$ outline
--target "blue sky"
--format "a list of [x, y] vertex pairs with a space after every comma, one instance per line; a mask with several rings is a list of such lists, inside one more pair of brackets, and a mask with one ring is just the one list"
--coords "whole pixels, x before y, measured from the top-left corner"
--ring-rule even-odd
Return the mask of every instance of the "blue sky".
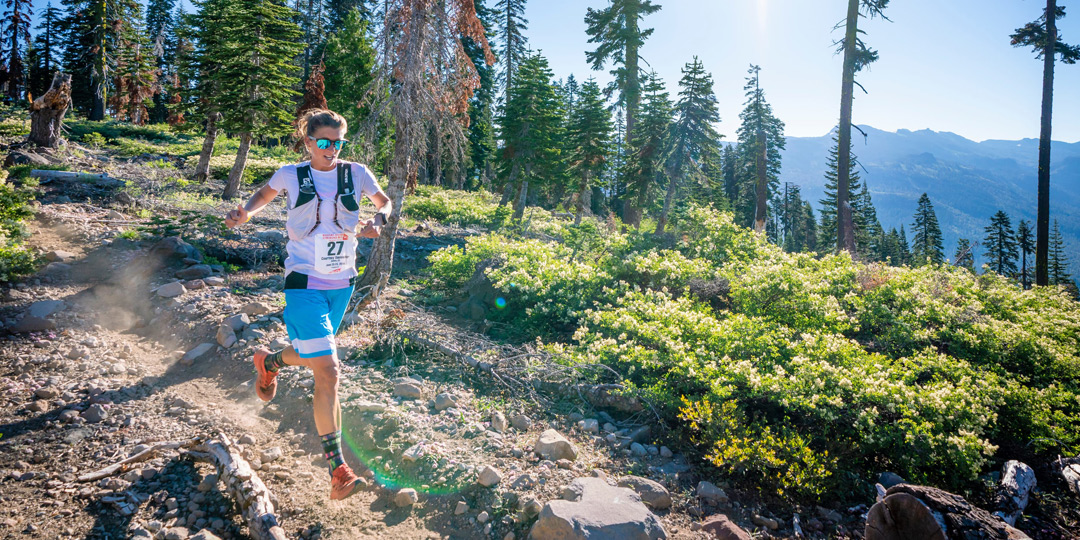
[[[1029, 50], [1010, 47], [1008, 35], [1016, 28], [1037, 17], [1046, 3], [1036, 0], [895, 0], [886, 11], [892, 23], [878, 19], [862, 22], [868, 43], [880, 52], [880, 60], [858, 78], [870, 94], [856, 93], [854, 121], [887, 130], [928, 128], [939, 131], [950, 131], [975, 140], [1038, 138], [1042, 65]], [[744, 99], [742, 87], [750, 62], [762, 66], [762, 83], [778, 117], [786, 123], [788, 136], [821, 136], [828, 132], [838, 119], [841, 61], [832, 44], [840, 33], [831, 29], [845, 14], [846, 0], [653, 0], [663, 8], [644, 22], [656, 30], [641, 52], [675, 95], [682, 66], [696, 54], [713, 75], [722, 119], [718, 129], [732, 140]], [[527, 6], [529, 44], [547, 57], [559, 79], [572, 73], [581, 80], [595, 75], [603, 84], [610, 80], [607, 71], [591, 72], [583, 52], [594, 47], [587, 43], [584, 18], [587, 7], [602, 8], [608, 0], [531, 0]], [[1057, 64], [1055, 85], [1054, 140], [1080, 142], [1080, 65]], [[1071, 12], [1059, 25], [1067, 42], [1080, 44], [1080, 0], [1058, 0]], [[35, 11], [43, 8], [46, 0], [35, 0]]]
[[[880, 59], [857, 78], [870, 94], [856, 93], [854, 122], [892, 131], [899, 128], [950, 131], [975, 140], [1038, 138], [1042, 65], [1029, 50], [1011, 47], [1008, 36], [1014, 29], [1038, 17], [1046, 3], [1033, 0], [895, 0], [885, 12], [893, 22], [878, 19], [862, 22], [868, 44], [880, 52]], [[762, 66], [761, 82], [778, 117], [786, 123], [788, 136], [821, 136], [828, 132], [838, 119], [842, 58], [834, 53], [833, 41], [841, 34], [831, 28], [845, 16], [846, 0], [659, 0], [662, 10], [646, 19], [646, 26], [656, 29], [641, 53], [675, 91], [682, 66], [696, 54], [713, 75], [722, 121], [718, 130], [732, 140], [744, 99], [742, 87], [750, 62]], [[532, 0], [527, 6], [530, 46], [543, 52], [559, 78], [572, 73], [580, 79], [595, 74], [603, 83], [610, 79], [605, 72], [591, 72], [582, 52], [589, 47], [584, 18], [587, 7], [602, 8], [608, 0]], [[1054, 140], [1080, 141], [1080, 65], [1057, 64], [1055, 85]], [[1071, 11], [1059, 24], [1064, 38], [1071, 43], [1080, 43], [1080, 0], [1058, 0]]]

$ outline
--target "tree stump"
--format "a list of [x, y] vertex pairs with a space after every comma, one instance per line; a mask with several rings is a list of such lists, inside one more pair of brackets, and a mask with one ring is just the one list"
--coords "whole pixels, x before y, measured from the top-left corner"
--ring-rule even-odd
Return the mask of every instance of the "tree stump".
[[62, 127], [63, 119], [71, 103], [71, 76], [60, 72], [56, 72], [49, 89], [46, 93], [34, 100], [30, 107], [31, 125], [31, 131], [28, 141], [40, 147], [57, 148], [62, 140]]

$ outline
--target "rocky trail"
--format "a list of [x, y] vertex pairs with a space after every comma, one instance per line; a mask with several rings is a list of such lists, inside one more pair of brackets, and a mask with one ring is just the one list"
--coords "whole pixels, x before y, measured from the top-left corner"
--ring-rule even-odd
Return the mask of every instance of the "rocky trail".
[[[36, 275], [2, 290], [0, 317], [7, 332], [0, 356], [0, 498], [0, 536], [16, 538], [242, 538], [250, 534], [241, 509], [211, 466], [178, 449], [165, 450], [117, 474], [88, 482], [78, 478], [137, 454], [160, 442], [227, 436], [271, 492], [277, 520], [290, 538], [528, 538], [558, 538], [577, 523], [612, 538], [744, 538], [747, 534], [721, 512], [766, 536], [789, 536], [791, 518], [730, 501], [722, 488], [699, 480], [685, 458], [656, 443], [642, 414], [610, 414], [593, 408], [579, 388], [553, 393], [523, 381], [513, 363], [499, 363], [513, 348], [493, 343], [480, 333], [485, 323], [458, 317], [455, 307], [421, 307], [409, 301], [413, 292], [396, 284], [340, 335], [339, 346], [344, 363], [341, 391], [348, 460], [370, 480], [369, 487], [345, 502], [328, 501], [329, 484], [311, 416], [312, 378], [302, 368], [283, 370], [277, 399], [266, 405], [254, 398], [250, 355], [255, 345], [281, 347], [288, 343], [281, 318], [281, 279], [272, 261], [229, 271], [179, 238], [135, 240], [122, 233], [141, 221], [120, 196], [73, 202], [70, 191], [43, 189], [29, 242], [52, 261]], [[399, 261], [406, 270], [427, 252], [453, 241], [454, 233], [427, 229], [404, 236]], [[218, 254], [282, 250], [271, 218]], [[838, 531], [859, 516], [824, 509], [803, 516], [803, 527]]]

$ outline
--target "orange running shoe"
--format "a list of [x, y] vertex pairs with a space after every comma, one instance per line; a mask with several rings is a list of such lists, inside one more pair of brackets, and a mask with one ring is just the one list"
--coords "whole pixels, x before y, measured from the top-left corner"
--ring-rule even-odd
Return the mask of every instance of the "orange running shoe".
[[330, 500], [342, 500], [354, 494], [368, 483], [362, 478], [357, 476], [347, 464], [343, 464], [334, 470], [332, 476]]
[[259, 349], [254, 353], [253, 360], [257, 373], [256, 386], [256, 392], [258, 397], [262, 400], [267, 402], [273, 399], [276, 394], [277, 386], [276, 377], [278, 372], [271, 372], [265, 369], [265, 359], [271, 352], [265, 349]]

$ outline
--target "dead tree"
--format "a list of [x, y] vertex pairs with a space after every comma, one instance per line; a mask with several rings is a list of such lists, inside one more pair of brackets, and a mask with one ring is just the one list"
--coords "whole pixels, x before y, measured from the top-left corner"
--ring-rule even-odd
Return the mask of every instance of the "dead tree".
[[195, 173], [195, 180], [201, 182], [206, 181], [209, 176], [210, 162], [218, 133], [218, 128], [217, 123], [221, 120], [222, 116], [220, 112], [214, 112], [207, 118], [206, 129], [206, 134]]
[[71, 75], [60, 72], [56, 72], [50, 87], [48, 91], [33, 102], [30, 107], [31, 125], [31, 132], [29, 136], [29, 142], [38, 146], [52, 148], [57, 148], [62, 140], [62, 127], [64, 117], [71, 104]]

